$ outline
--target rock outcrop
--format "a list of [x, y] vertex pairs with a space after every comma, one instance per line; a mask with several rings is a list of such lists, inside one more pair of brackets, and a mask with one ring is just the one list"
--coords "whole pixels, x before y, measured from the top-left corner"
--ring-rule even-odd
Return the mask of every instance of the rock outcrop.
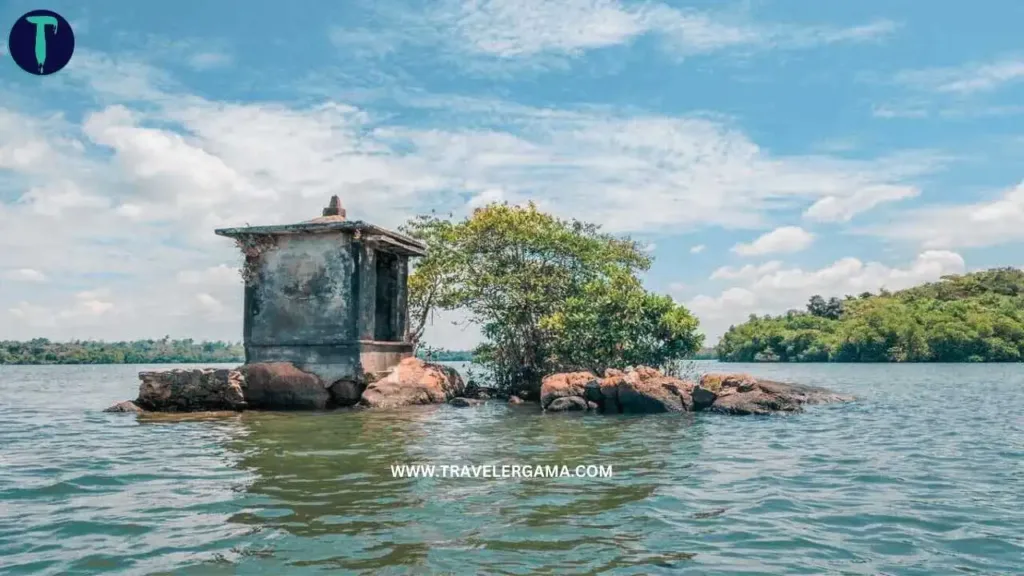
[[546, 409], [558, 398], [573, 397], [584, 399], [582, 404], [586, 410], [585, 396], [587, 387], [596, 385], [597, 381], [596, 377], [590, 372], [575, 372], [571, 373], [559, 373], [548, 376], [543, 379], [540, 391], [541, 406]]
[[243, 392], [244, 378], [240, 372], [226, 369], [177, 369], [162, 371], [142, 372], [138, 375], [141, 381], [138, 398], [133, 403], [145, 411], [175, 412], [185, 412], [231, 410], [240, 410], [248, 407]]
[[462, 396], [465, 389], [464, 383], [457, 371], [450, 367], [429, 363], [414, 357], [404, 359], [383, 377], [367, 386], [361, 397], [359, 405], [372, 408], [393, 408], [412, 405], [444, 403], [457, 396]]
[[245, 400], [249, 408], [275, 410], [321, 410], [326, 408], [331, 400], [331, 394], [320, 379], [315, 375], [301, 370], [289, 362], [275, 362], [273, 363], [253, 363], [240, 367], [238, 371], [244, 376], [241, 383]]
[[332, 403], [337, 406], [346, 407], [356, 405], [359, 401], [366, 386], [366, 383], [355, 380], [340, 380], [332, 384], [328, 389]]
[[602, 379], [589, 372], [580, 372], [553, 374], [544, 379], [541, 388], [541, 405], [544, 410], [554, 412], [580, 410], [590, 410], [608, 413], [661, 413], [666, 412], [709, 411], [730, 414], [763, 414], [800, 411], [803, 405], [850, 400], [853, 399], [821, 388], [763, 380], [744, 374], [709, 374], [702, 377], [699, 384], [666, 375], [653, 368], [640, 366], [622, 371], [608, 369]]
[[707, 374], [702, 377], [700, 387], [713, 394], [715, 398], [707, 409], [714, 412], [742, 415], [757, 414], [768, 414], [782, 412], [799, 412], [804, 405], [849, 401], [853, 400], [852, 396], [840, 395], [823, 388], [758, 379], [748, 374]]
[[600, 378], [589, 372], [576, 372], [550, 375], [543, 380], [540, 394], [542, 407], [548, 411], [593, 410], [611, 413], [643, 413], [678, 412], [692, 410], [693, 402], [690, 394], [695, 385], [690, 382], [667, 376], [652, 368], [641, 367], [625, 371], [607, 370], [604, 377]]
[[545, 408], [546, 411], [556, 412], [573, 411], [585, 411], [589, 409], [588, 401], [578, 396], [563, 396], [553, 399]]
[[[363, 407], [388, 408], [419, 404], [445, 403], [456, 397], [465, 396], [465, 386], [461, 377], [453, 368], [425, 362], [415, 358], [407, 358], [387, 372], [370, 374], [357, 380], [341, 380], [328, 386], [316, 375], [302, 370], [289, 362], [255, 363], [242, 366], [235, 370], [219, 369], [166, 370], [140, 373], [141, 383], [137, 400], [118, 403], [105, 410], [109, 412], [200, 412], [235, 411], [247, 409], [284, 410], [321, 410], [333, 407], [359, 405]], [[489, 397], [490, 389], [481, 388], [473, 402], [464, 405], [473, 405]]]
[[103, 410], [104, 412], [113, 413], [141, 413], [146, 411], [144, 410], [131, 401], [121, 401]]

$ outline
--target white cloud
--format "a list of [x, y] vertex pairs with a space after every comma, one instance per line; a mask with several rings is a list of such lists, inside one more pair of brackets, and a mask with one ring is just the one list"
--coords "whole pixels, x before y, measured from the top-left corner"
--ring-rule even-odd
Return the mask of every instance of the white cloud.
[[1024, 181], [1016, 186], [1004, 191], [997, 197], [991, 200], [967, 204], [937, 206], [906, 212], [891, 224], [864, 230], [869, 233], [892, 239], [915, 242], [926, 248], [961, 248], [991, 246], [1024, 240]]
[[740, 268], [736, 268], [727, 266], [718, 268], [711, 274], [710, 279], [715, 280], [721, 280], [725, 279], [734, 280], [747, 280], [759, 277], [778, 270], [782, 268], [783, 264], [781, 261], [770, 261], [760, 265], [746, 265]]
[[890, 119], [897, 118], [924, 118], [928, 116], [930, 112], [922, 105], [893, 105], [877, 105], [873, 107], [872, 112], [873, 117]]
[[690, 248], [690, 253], [694, 254], [698, 254], [702, 252], [706, 249], [706, 246], [702, 244], [698, 245], [696, 245]]
[[207, 268], [203, 270], [183, 270], [177, 273], [178, 283], [189, 285], [214, 286], [241, 286], [241, 277], [238, 268], [222, 264], [215, 266]]
[[84, 192], [77, 183], [67, 180], [57, 180], [41, 186], [33, 187], [20, 198], [20, 202], [27, 204], [32, 211], [45, 216], [58, 217], [68, 211], [73, 212], [82, 208], [104, 208], [109, 204], [109, 200], [102, 197]]
[[[937, 168], [933, 158], [925, 154], [852, 161], [824, 156], [771, 155], [741, 131], [719, 118], [646, 115], [596, 107], [568, 110], [531, 108], [502, 102], [424, 96], [420, 104], [431, 107], [436, 126], [406, 125], [348, 104], [329, 101], [316, 106], [214, 102], [183, 91], [158, 70], [86, 52], [68, 81], [82, 82], [93, 104], [79, 126], [58, 115], [22, 114], [0, 109], [0, 166], [8, 171], [0, 192], [21, 202], [0, 204], [0, 269], [60, 270], [73, 284], [101, 274], [117, 279], [116, 295], [80, 300], [60, 291], [32, 293], [22, 283], [0, 282], [0, 302], [21, 302], [0, 326], [0, 338], [52, 337], [133, 338], [168, 334], [200, 338], [237, 338], [240, 333], [242, 290], [229, 263], [239, 258], [232, 243], [211, 233], [218, 226], [294, 222], [316, 216], [331, 194], [340, 194], [351, 217], [394, 227], [411, 215], [432, 210], [461, 213], [482, 202], [538, 200], [543, 210], [598, 223], [613, 233], [677, 233], [709, 226], [736, 228], [760, 226], [776, 211], [807, 207], [823, 197], [843, 198], [871, 186], [898, 185]], [[466, 342], [468, 332], [441, 327], [438, 333]]]
[[889, 35], [896, 29], [895, 23], [884, 20], [843, 28], [824, 26], [799, 26], [757, 23], [732, 15], [677, 9], [658, 2], [638, 3], [609, 0], [453, 0], [442, 4], [432, 17], [440, 29], [453, 29], [461, 38], [460, 46], [482, 54], [508, 59], [550, 54], [572, 56], [587, 50], [625, 44], [649, 33], [660, 38], [671, 53], [680, 56], [712, 52], [729, 48], [765, 49], [774, 48], [803, 48], [841, 42], [865, 42]]
[[624, 10], [621, 4], [613, 0], [571, 0], [565, 1], [525, 0], [501, 0], [488, 2], [472, 0], [445, 7], [451, 12], [437, 14], [442, 19], [450, 19], [472, 47], [477, 51], [502, 57], [524, 56], [549, 51], [569, 53], [622, 43], [643, 32], [645, 27], [639, 14]]
[[10, 270], [3, 276], [7, 279], [15, 281], [41, 283], [47, 281], [47, 278], [45, 274], [37, 270], [30, 268], [20, 268], [22, 269]]
[[196, 299], [200, 305], [212, 312], [220, 312], [224, 310], [224, 305], [214, 297], [205, 293], [201, 293], [196, 296]]
[[896, 77], [897, 82], [915, 86], [923, 89], [956, 94], [968, 94], [991, 91], [1010, 83], [1024, 80], [1024, 58], [1008, 57], [986, 63], [976, 62], [961, 66], [907, 71], [899, 73]]
[[502, 202], [504, 198], [504, 194], [502, 190], [493, 188], [490, 188], [479, 193], [471, 198], [467, 205], [471, 208], [479, 208], [489, 204]]
[[78, 292], [73, 297], [71, 303], [66, 303], [61, 307], [56, 309], [23, 301], [8, 309], [9, 314], [14, 318], [23, 322], [33, 328], [61, 328], [91, 323], [115, 310], [115, 304], [109, 300], [109, 291], [103, 290]]
[[803, 215], [809, 219], [821, 222], [849, 222], [855, 215], [869, 210], [883, 203], [896, 201], [915, 197], [920, 194], [920, 190], [914, 186], [898, 185], [877, 185], [865, 187], [843, 197], [827, 196], [817, 201], [806, 210]]
[[734, 246], [731, 251], [743, 256], [752, 256], [776, 253], [792, 253], [802, 251], [811, 245], [814, 239], [813, 235], [799, 227], [791, 226], [785, 226], [764, 234], [750, 243], [741, 243]]
[[56, 326], [56, 317], [48, 308], [34, 305], [26, 301], [21, 301], [16, 305], [8, 309], [9, 314], [15, 319], [19, 320], [35, 328], [44, 328]]
[[778, 314], [794, 308], [802, 309], [810, 297], [817, 294], [827, 297], [859, 294], [866, 291], [876, 292], [882, 288], [898, 290], [938, 279], [943, 275], [964, 273], [965, 262], [959, 254], [947, 251], [924, 251], [907, 268], [893, 268], [877, 262], [865, 263], [856, 258], [843, 258], [826, 267], [816, 270], [804, 270], [797, 267], [784, 269], [774, 265], [763, 270], [731, 271], [730, 276], [740, 281], [739, 285], [729, 287], [716, 296], [699, 295], [685, 303], [700, 319], [703, 331], [715, 340], [730, 326], [745, 321], [749, 314]]

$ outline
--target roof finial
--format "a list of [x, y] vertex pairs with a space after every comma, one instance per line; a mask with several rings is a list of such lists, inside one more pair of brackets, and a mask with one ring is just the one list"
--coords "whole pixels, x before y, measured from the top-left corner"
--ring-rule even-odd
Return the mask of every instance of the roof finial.
[[332, 195], [328, 206], [323, 209], [322, 216], [339, 216], [345, 219], [346, 215], [346, 212], [342, 205], [338, 196], [336, 195]]

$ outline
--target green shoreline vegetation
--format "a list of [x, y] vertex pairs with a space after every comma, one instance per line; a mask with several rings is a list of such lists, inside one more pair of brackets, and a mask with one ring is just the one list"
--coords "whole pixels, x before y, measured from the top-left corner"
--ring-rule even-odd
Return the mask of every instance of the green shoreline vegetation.
[[244, 350], [241, 343], [214, 341], [195, 342], [191, 339], [174, 340], [166, 337], [158, 340], [121, 341], [117, 342], [87, 341], [52, 342], [44, 337], [22, 342], [14, 341], [0, 341], [0, 365], [109, 364], [215, 363], [239, 363], [244, 361]]
[[718, 360], [729, 362], [1017, 362], [1024, 360], [1024, 271], [1014, 268], [997, 268], [963, 275], [944, 276], [941, 280], [894, 292], [867, 293], [826, 300], [820, 296], [812, 297], [805, 311], [792, 310], [780, 316], [752, 316], [746, 323], [730, 327], [717, 346]]

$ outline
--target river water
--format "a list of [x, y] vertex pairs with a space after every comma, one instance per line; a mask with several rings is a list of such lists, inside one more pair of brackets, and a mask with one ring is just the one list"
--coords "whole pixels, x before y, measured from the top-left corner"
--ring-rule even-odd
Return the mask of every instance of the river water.
[[[541, 415], [536, 406], [510, 407], [496, 402], [477, 408], [428, 407], [398, 411], [313, 413], [250, 413], [210, 420], [171, 422], [100, 412], [114, 401], [134, 397], [140, 366], [0, 367], [0, 574], [549, 574], [1024, 574], [1024, 367], [1015, 365], [727, 365], [762, 376], [824, 386], [861, 397], [858, 403], [820, 407], [789, 417]], [[391, 464], [612, 466], [611, 478], [393, 478]], [[699, 362], [703, 372], [722, 367]]]

